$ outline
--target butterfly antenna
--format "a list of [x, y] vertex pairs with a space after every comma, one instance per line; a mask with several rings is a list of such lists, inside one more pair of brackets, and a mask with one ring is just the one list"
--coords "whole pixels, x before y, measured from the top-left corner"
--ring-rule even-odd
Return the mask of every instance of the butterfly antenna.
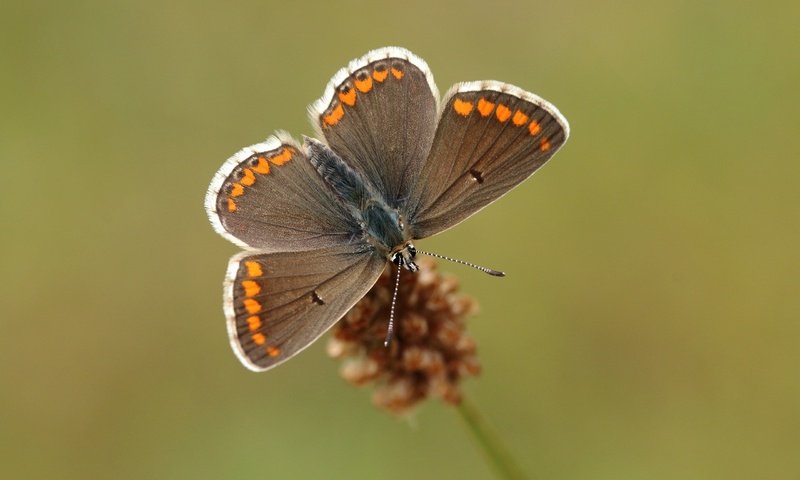
[[387, 333], [384, 343], [384, 347], [388, 347], [393, 335], [394, 325], [395, 309], [398, 292], [399, 289], [400, 275], [402, 268], [398, 265], [397, 270], [395, 285], [390, 309], [390, 315]]
[[495, 270], [477, 265], [472, 263], [457, 259], [429, 252], [422, 251], [417, 249], [416, 252], [422, 254], [453, 262], [474, 268], [478, 270], [493, 276], [500, 277], [505, 277], [505, 272]]

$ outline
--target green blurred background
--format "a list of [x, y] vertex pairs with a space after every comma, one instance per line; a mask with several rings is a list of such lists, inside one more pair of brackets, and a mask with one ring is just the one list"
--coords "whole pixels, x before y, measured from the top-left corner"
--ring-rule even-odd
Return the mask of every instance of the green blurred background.
[[510, 275], [501, 281], [457, 266], [444, 265], [481, 304], [482, 312], [469, 323], [485, 370], [464, 389], [527, 472], [538, 478], [566, 479], [641, 478], [797, 478], [800, 474], [800, 338], [798, 189], [800, 150], [800, 3], [784, 2], [372, 2], [4, 2], [0, 9], [0, 138], [3, 287], [0, 291], [0, 478], [489, 478], [492, 473], [453, 409], [428, 401], [410, 420], [394, 418], [370, 405], [369, 393], [342, 382], [321, 341], [282, 368], [258, 376], [242, 368], [228, 347], [221, 307], [221, 283], [228, 256], [238, 250], [213, 232], [202, 209], [205, 190], [214, 172], [230, 154], [282, 127], [297, 136], [311, 133], [305, 111], [337, 69], [372, 48], [395, 44], [409, 48], [429, 62], [442, 93], [455, 81], [493, 78], [517, 84], [554, 102], [571, 122], [572, 135], [562, 152], [531, 181], [459, 227], [421, 244], [424, 248], [503, 269]]

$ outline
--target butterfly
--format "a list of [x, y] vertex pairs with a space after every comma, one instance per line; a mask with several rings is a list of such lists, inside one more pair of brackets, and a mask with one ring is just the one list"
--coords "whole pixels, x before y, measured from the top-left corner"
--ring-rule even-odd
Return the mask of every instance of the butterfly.
[[401, 47], [388, 47], [370, 51], [335, 74], [322, 97], [307, 109], [317, 138], [305, 137], [301, 143], [282, 131], [231, 156], [216, 173], [207, 191], [205, 207], [212, 226], [223, 237], [246, 250], [231, 257], [224, 282], [224, 308], [231, 346], [242, 364], [253, 371], [265, 371], [289, 359], [313, 343], [367, 293], [390, 262], [411, 272], [417, 271], [415, 241], [448, 230], [502, 196], [530, 176], [557, 152], [569, 137], [569, 123], [552, 104], [518, 87], [495, 81], [480, 81], [454, 84], [441, 100], [430, 70], [422, 59]]

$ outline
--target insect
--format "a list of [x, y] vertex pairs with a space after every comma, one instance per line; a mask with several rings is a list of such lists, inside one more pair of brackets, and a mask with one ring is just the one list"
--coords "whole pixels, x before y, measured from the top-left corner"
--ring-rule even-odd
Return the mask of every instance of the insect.
[[[415, 241], [447, 230], [488, 205], [533, 174], [564, 144], [570, 131], [567, 121], [552, 104], [515, 86], [494, 81], [457, 83], [441, 99], [426, 62], [403, 48], [389, 47], [371, 51], [334, 75], [323, 96], [309, 107], [309, 116], [318, 136], [298, 142], [285, 132], [278, 132], [263, 142], [242, 149], [227, 160], [212, 178], [204, 204], [215, 231], [246, 250], [230, 258], [224, 283], [224, 309], [232, 348], [243, 364], [253, 371], [264, 371], [286, 361], [310, 345], [347, 312], [371, 288], [388, 263], [397, 265], [397, 282], [401, 269], [417, 272]], [[492, 275], [502, 273], [475, 266]]]

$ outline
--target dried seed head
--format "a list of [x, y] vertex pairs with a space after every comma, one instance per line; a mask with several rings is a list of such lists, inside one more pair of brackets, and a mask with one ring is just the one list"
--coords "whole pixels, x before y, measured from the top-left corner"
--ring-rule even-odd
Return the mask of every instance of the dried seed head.
[[431, 394], [453, 405], [461, 402], [460, 380], [464, 377], [477, 375], [480, 371], [475, 341], [465, 334], [465, 317], [477, 312], [477, 303], [471, 298], [458, 292], [458, 280], [438, 273], [434, 260], [423, 258], [418, 261], [420, 271], [413, 275], [405, 275], [401, 278], [395, 317], [396, 327], [395, 334], [389, 346], [384, 346], [396, 270], [388, 267], [374, 287], [342, 319], [334, 328], [328, 347], [329, 357], [344, 360], [340, 375], [353, 385], [375, 382], [377, 387], [373, 395], [373, 403], [394, 413], [404, 413]]

